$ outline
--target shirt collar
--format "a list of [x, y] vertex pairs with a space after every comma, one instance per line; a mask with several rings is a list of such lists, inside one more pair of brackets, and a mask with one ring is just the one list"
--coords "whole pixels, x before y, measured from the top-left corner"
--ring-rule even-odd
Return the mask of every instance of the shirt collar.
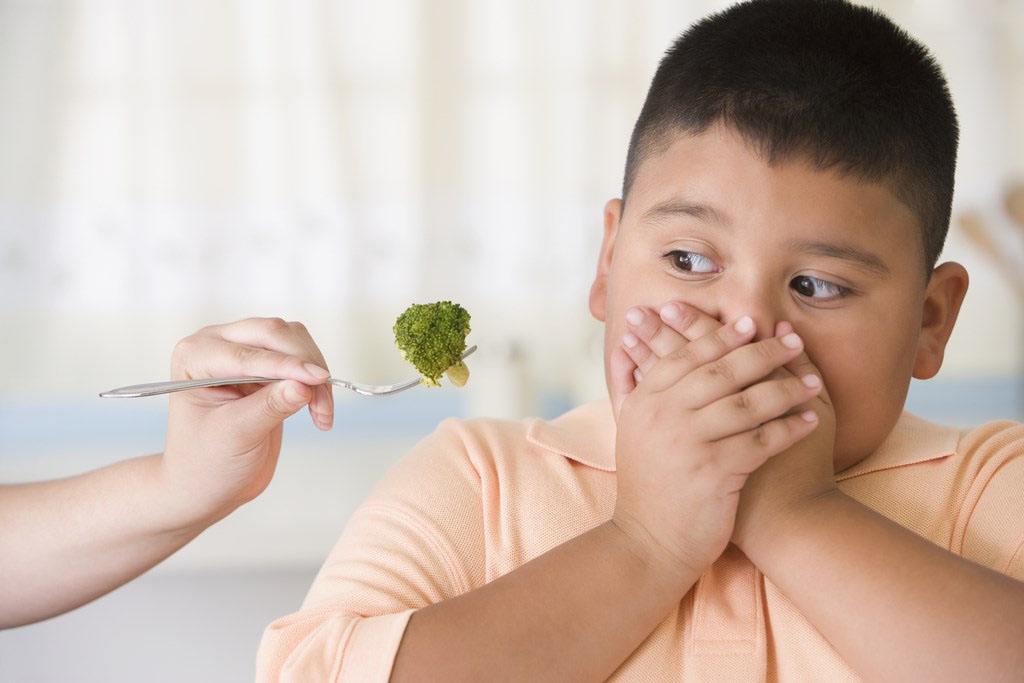
[[[604, 471], [614, 472], [616, 428], [609, 399], [605, 398], [583, 404], [550, 421], [534, 418], [528, 419], [526, 437], [529, 442], [582, 464]], [[955, 454], [960, 434], [957, 428], [935, 424], [904, 411], [887, 437], [873, 454], [835, 476], [838, 481], [881, 470], [943, 458]]]
[[614, 453], [616, 434], [616, 427], [609, 398], [605, 398], [580, 405], [551, 421], [529, 418], [526, 437], [529, 442], [588, 466], [605, 471], [614, 472], [616, 468]]
[[944, 458], [955, 453], [959, 442], [960, 433], [957, 428], [933, 423], [904, 411], [889, 434], [875, 452], [863, 460], [847, 468], [835, 476], [836, 482], [872, 472]]

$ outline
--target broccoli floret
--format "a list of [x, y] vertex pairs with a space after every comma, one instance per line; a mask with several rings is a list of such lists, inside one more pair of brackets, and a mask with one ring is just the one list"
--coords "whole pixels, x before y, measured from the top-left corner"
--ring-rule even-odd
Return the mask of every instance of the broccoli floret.
[[466, 338], [470, 331], [470, 315], [463, 307], [450, 301], [441, 301], [436, 303], [411, 305], [399, 316], [393, 327], [396, 345], [406, 359], [415, 366], [422, 376], [424, 385], [438, 387], [440, 375], [447, 372], [449, 379], [458, 386], [463, 386], [468, 379], [469, 369], [460, 358], [466, 347]]

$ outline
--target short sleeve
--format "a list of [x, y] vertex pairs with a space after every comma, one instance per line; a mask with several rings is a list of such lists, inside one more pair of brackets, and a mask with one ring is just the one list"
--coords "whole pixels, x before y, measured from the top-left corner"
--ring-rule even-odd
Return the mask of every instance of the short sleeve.
[[448, 419], [393, 466], [350, 518], [340, 538], [320, 570], [300, 610], [271, 623], [264, 632], [257, 657], [257, 680], [387, 681], [409, 617], [417, 609], [457, 596], [483, 584], [484, 570], [483, 523], [479, 476], [468, 456], [460, 431], [461, 420]]
[[1024, 423], [998, 422], [980, 427], [963, 439], [973, 451], [970, 456], [980, 459], [978, 472], [966, 495], [960, 515], [961, 555], [967, 558], [1024, 582]]

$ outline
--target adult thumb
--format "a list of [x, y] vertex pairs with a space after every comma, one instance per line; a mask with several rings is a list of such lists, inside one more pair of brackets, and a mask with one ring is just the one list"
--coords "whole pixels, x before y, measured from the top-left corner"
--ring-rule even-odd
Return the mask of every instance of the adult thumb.
[[262, 436], [277, 427], [288, 417], [309, 403], [314, 393], [312, 388], [296, 380], [284, 380], [271, 383], [250, 395], [232, 402], [231, 407], [233, 422], [250, 435], [258, 434]]

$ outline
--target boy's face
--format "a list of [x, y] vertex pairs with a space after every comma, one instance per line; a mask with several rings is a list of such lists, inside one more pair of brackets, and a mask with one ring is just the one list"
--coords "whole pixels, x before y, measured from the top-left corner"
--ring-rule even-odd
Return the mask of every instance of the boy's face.
[[[609, 201], [605, 213], [605, 237], [589, 304], [594, 317], [605, 322], [605, 369], [608, 378], [609, 357], [626, 332], [625, 312], [634, 305], [657, 309], [667, 301], [683, 301], [728, 324], [746, 314], [754, 318], [758, 339], [771, 336], [778, 321], [789, 321], [803, 338], [808, 355], [821, 372], [837, 416], [836, 472], [856, 463], [877, 448], [901, 414], [911, 375], [926, 378], [935, 374], [967, 285], [966, 273], [958, 264], [941, 265], [927, 282], [922, 274], [922, 248], [916, 216], [885, 187], [817, 170], [796, 159], [770, 168], [734, 129], [718, 124], [700, 135], [677, 135], [668, 148], [642, 161], [622, 215], [620, 200]], [[711, 207], [703, 212], [683, 209], [685, 204]]]

